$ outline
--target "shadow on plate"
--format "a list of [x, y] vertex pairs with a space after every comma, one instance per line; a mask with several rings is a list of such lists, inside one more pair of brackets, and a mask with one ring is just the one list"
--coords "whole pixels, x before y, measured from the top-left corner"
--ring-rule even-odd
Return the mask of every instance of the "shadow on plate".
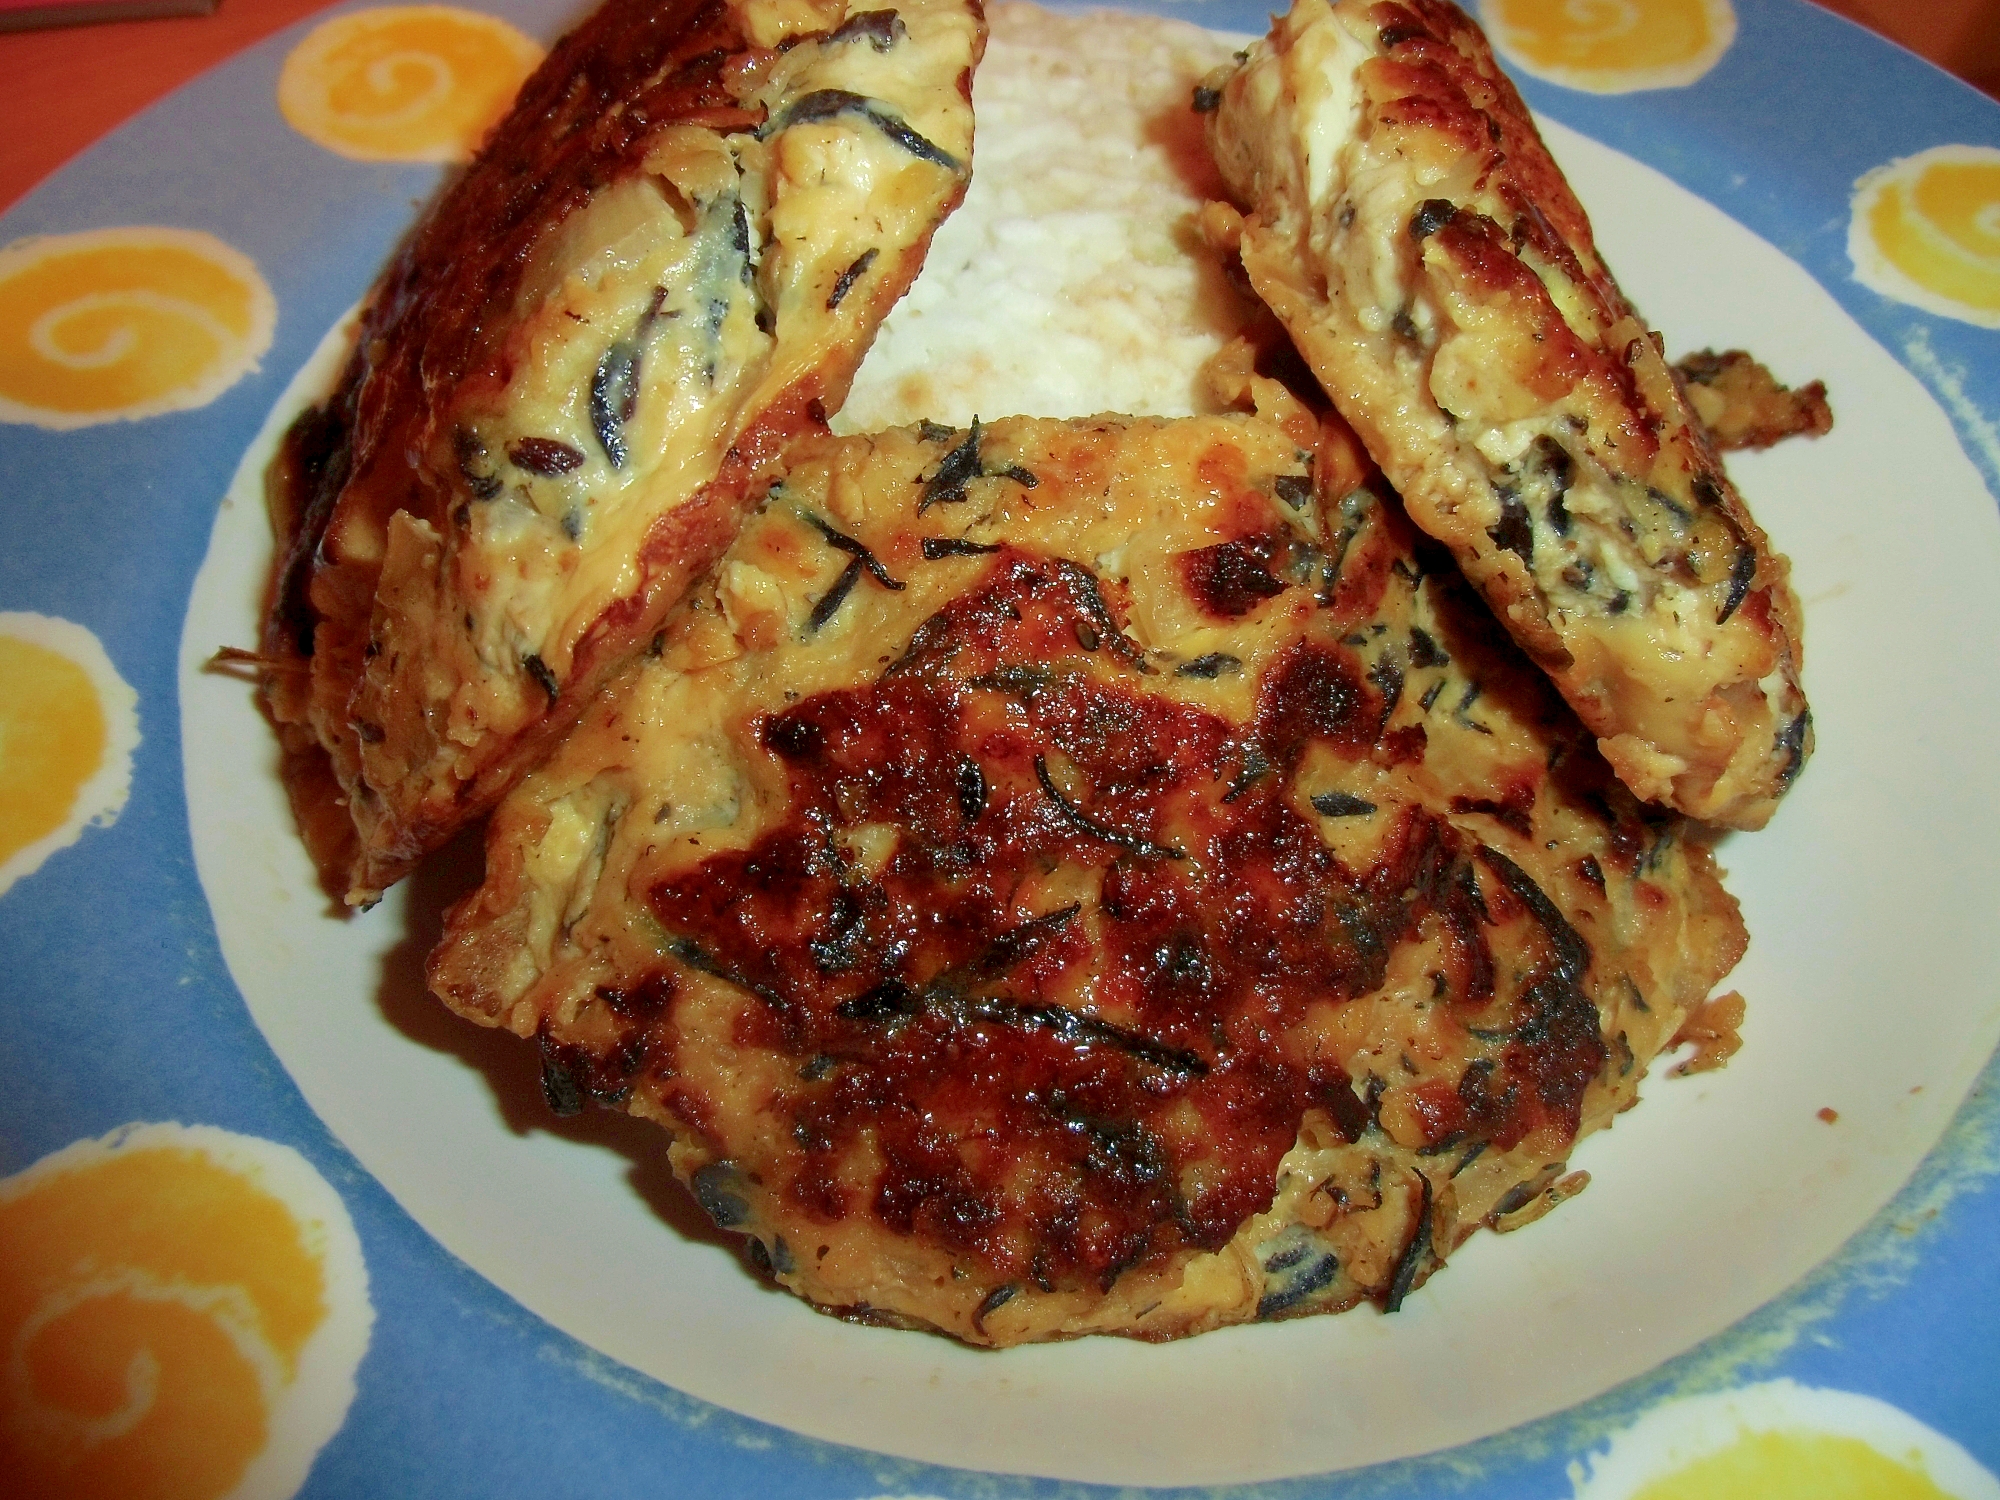
[[445, 911], [477, 886], [482, 876], [484, 825], [467, 831], [426, 860], [407, 880], [403, 938], [385, 956], [376, 1001], [386, 1019], [408, 1038], [431, 1050], [451, 1055], [486, 1078], [506, 1128], [519, 1137], [538, 1131], [617, 1154], [628, 1160], [627, 1182], [653, 1213], [687, 1241], [720, 1247], [741, 1261], [742, 1237], [718, 1230], [674, 1176], [667, 1155], [668, 1136], [658, 1127], [618, 1111], [593, 1108], [569, 1119], [553, 1115], [543, 1098], [536, 1050], [508, 1031], [478, 1026], [452, 1013], [426, 989], [423, 964], [441, 935]]

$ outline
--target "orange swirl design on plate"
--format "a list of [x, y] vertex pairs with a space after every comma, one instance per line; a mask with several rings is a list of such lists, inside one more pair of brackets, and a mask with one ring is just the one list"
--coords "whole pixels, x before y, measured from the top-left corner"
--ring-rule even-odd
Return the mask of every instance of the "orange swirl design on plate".
[[1736, 19], [1729, 0], [1483, 0], [1480, 16], [1496, 48], [1509, 63], [1541, 79], [1584, 92], [1614, 93], [1687, 86], [1706, 74], [1730, 48], [1736, 35]]
[[1946, 144], [1871, 171], [1857, 182], [1850, 219], [1849, 252], [1858, 280], [1882, 294], [1935, 313], [1991, 328], [2000, 328], [2000, 149]]
[[149, 1124], [72, 1145], [0, 1183], [0, 1471], [38, 1500], [229, 1497], [280, 1500], [296, 1492], [319, 1449], [344, 1420], [372, 1319], [358, 1243], [342, 1202], [308, 1162], [289, 1147], [208, 1127]]
[[318, 26], [286, 57], [276, 95], [281, 112], [295, 129], [326, 149], [357, 160], [446, 161], [465, 160], [506, 109], [543, 54], [539, 44], [492, 16], [445, 6], [412, 6], [371, 9], [339, 16]]
[[0, 420], [64, 430], [203, 407], [255, 367], [270, 343], [277, 315], [274, 299], [252, 260], [204, 232], [161, 227], [128, 227], [25, 239], [0, 248]]
[[129, 795], [133, 752], [139, 739], [135, 697], [91, 632], [70, 622], [34, 614], [0, 613], [0, 893], [40, 866], [52, 853], [77, 841], [86, 825], [113, 822]]

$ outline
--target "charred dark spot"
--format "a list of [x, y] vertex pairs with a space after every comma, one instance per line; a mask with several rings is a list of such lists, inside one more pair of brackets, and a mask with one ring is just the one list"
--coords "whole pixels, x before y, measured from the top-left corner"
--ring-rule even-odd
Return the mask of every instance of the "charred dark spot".
[[1411, 239], [1419, 243], [1449, 224], [1457, 213], [1456, 206], [1446, 199], [1430, 199], [1421, 204], [1409, 222], [1408, 232]]
[[1600, 864], [1594, 856], [1586, 854], [1578, 860], [1576, 868], [1579, 876], [1603, 892], [1607, 889], [1605, 876]]
[[976, 822], [985, 809], [988, 792], [985, 778], [978, 761], [968, 757], [962, 762], [955, 778], [955, 791], [959, 810], [966, 823]]
[[1206, 612], [1217, 618], [1237, 618], [1284, 590], [1287, 585], [1270, 572], [1270, 563], [1284, 545], [1283, 538], [1261, 537], [1231, 541], [1181, 554], [1178, 562], [1190, 597]]
[[1221, 90], [1197, 84], [1192, 93], [1192, 110], [1198, 114], [1210, 114], [1218, 110], [1222, 101]]
[[1516, 492], [1506, 488], [1497, 488], [1495, 493], [1500, 507], [1500, 520], [1486, 533], [1498, 548], [1515, 553], [1525, 565], [1532, 567], [1534, 541], [1532, 524], [1526, 506]]

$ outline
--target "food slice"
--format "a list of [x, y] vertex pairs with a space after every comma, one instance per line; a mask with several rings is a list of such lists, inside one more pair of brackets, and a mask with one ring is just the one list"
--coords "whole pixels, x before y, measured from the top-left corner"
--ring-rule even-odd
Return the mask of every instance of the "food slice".
[[1374, 1301], [1392, 1309], [1482, 1222], [1510, 1228], [1578, 1185], [1565, 1166], [1575, 1139], [1630, 1103], [1646, 1065], [1743, 950], [1744, 931], [1703, 843], [1619, 786], [1573, 717], [1337, 443], [1263, 417], [1002, 422], [809, 442], [714, 576], [671, 619], [658, 654], [622, 670], [560, 749], [495, 811], [483, 886], [451, 913], [429, 979], [452, 1009], [536, 1041], [551, 1106], [613, 1105], [667, 1127], [676, 1173], [775, 1279], [826, 1309], [997, 1345], [1099, 1332], [1161, 1338]]
[[1444, 0], [1300, 0], [1239, 67], [1202, 90], [1218, 165], [1249, 217], [1240, 234], [1244, 268], [1426, 532], [1442, 540], [1515, 638], [1551, 676], [1624, 781], [1643, 798], [1737, 828], [1761, 827], [1811, 751], [1811, 721], [1800, 685], [1800, 613], [1783, 557], [1773, 552], [1725, 472], [1658, 346], [1597, 255], [1588, 222], [1475, 24]]
[[286, 777], [315, 854], [350, 901], [363, 904], [505, 791], [554, 742], [618, 660], [649, 642], [668, 609], [736, 534], [751, 482], [783, 444], [837, 407], [882, 317], [915, 275], [934, 229], [964, 193], [973, 138], [968, 86], [986, 35], [977, 0], [903, 0], [892, 10], [838, 0], [612, 0], [553, 50], [473, 165], [434, 205], [378, 287], [339, 390], [295, 427], [272, 477], [282, 555], [264, 647], [267, 707], [287, 742]]

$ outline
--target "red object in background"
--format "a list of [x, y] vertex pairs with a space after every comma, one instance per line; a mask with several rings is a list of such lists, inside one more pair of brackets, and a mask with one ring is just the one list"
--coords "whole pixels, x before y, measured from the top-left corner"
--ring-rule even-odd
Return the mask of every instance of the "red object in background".
[[171, 16], [209, 15], [215, 11], [218, 0], [0, 0], [0, 32], [96, 24], [110, 21]]

